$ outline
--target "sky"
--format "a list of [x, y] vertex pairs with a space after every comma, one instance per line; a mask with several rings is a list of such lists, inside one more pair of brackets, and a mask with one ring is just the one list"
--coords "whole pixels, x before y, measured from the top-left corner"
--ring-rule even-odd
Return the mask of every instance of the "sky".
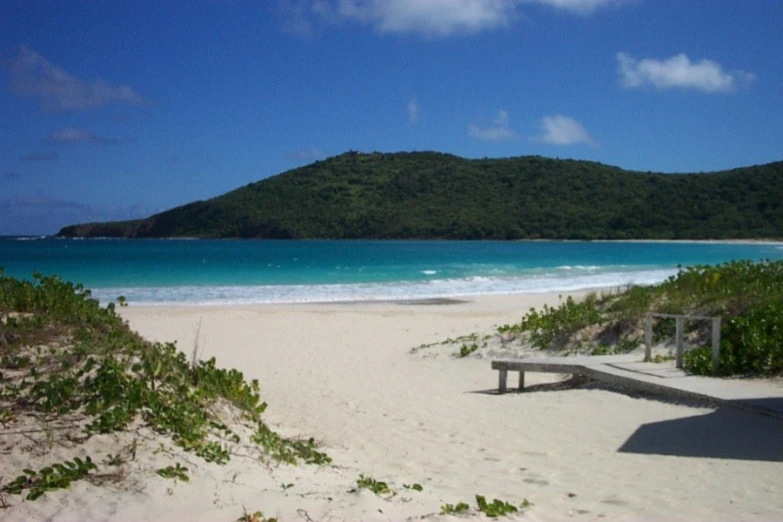
[[390, 152], [435, 150], [474, 159], [531, 155], [589, 160], [645, 172], [708, 172], [783, 160], [783, 0], [252, 0], [102, 0], [4, 0], [0, 6], [0, 235], [52, 234], [68, 224], [144, 217], [195, 200], [207, 199], [251, 183], [349, 150]]

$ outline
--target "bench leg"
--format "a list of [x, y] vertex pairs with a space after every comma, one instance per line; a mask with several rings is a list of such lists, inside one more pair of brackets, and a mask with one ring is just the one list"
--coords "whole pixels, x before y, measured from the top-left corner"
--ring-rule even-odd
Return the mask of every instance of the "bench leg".
[[519, 375], [519, 381], [518, 390], [523, 392], [524, 388], [525, 376], [525, 372], [520, 370]]
[[498, 394], [502, 394], [506, 393], [507, 381], [507, 369], [499, 369], [499, 379]]

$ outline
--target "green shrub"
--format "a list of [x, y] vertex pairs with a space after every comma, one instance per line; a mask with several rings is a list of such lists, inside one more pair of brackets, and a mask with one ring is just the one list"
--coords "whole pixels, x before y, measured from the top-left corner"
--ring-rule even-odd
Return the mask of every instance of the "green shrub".
[[711, 348], [707, 347], [700, 347], [686, 351], [683, 355], [683, 368], [692, 373], [698, 375], [714, 375], [711, 351]]
[[[731, 318], [722, 325], [718, 375], [744, 374], [773, 374], [783, 371], [783, 301], [764, 303], [751, 307], [742, 315]], [[692, 350], [685, 354], [683, 360], [684, 367], [692, 373], [711, 376], [714, 372], [711, 360], [711, 348], [704, 347]]]
[[744, 314], [729, 320], [722, 331], [721, 354], [725, 353], [728, 367], [732, 369], [731, 373], [752, 373], [756, 374], [771, 373], [783, 371], [783, 301], [777, 301], [755, 306], [751, 308]]
[[508, 333], [529, 332], [532, 345], [541, 349], [546, 349], [562, 345], [572, 334], [584, 327], [600, 323], [603, 319], [601, 314], [596, 307], [596, 299], [594, 295], [578, 303], [570, 296], [557, 307], [551, 307], [545, 304], [540, 312], [532, 307], [519, 324], [512, 326], [507, 325], [499, 328], [499, 333]]

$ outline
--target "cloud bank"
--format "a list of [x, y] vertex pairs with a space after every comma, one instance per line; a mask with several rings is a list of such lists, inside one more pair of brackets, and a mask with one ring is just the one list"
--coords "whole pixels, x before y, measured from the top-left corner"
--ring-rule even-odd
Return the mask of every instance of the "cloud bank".
[[118, 103], [140, 105], [145, 100], [128, 86], [113, 86], [102, 80], [88, 82], [79, 79], [53, 64], [39, 54], [22, 46], [19, 56], [10, 63], [11, 88], [19, 95], [36, 99], [43, 109], [52, 111], [88, 109]]
[[726, 72], [721, 65], [713, 61], [705, 59], [698, 62], [691, 62], [686, 54], [679, 54], [667, 59], [660, 60], [649, 58], [639, 60], [626, 53], [620, 52], [616, 55], [621, 85], [626, 88], [638, 88], [650, 85], [660, 90], [676, 88], [698, 90], [710, 93], [732, 92], [740, 85], [747, 84], [755, 80], [755, 75], [742, 71]]

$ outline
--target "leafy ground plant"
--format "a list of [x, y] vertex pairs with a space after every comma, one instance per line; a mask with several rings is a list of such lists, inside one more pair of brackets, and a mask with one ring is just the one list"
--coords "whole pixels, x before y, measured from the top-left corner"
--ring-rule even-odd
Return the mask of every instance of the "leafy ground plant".
[[[525, 509], [533, 505], [529, 500], [524, 499], [519, 508], [505, 501], [495, 499], [491, 502], [487, 501], [485, 496], [477, 494], [475, 495], [476, 503], [476, 509], [487, 517], [491, 518], [495, 518], [514, 514], [520, 509]], [[467, 513], [471, 508], [467, 503], [461, 502], [455, 505], [453, 504], [446, 504], [441, 507], [441, 514], [450, 515], [455, 515]]]
[[178, 462], [173, 466], [169, 466], [156, 470], [156, 473], [161, 477], [179, 480], [183, 482], [189, 482], [188, 468], [181, 466]]
[[476, 495], [476, 502], [479, 511], [484, 513], [487, 517], [494, 518], [512, 514], [517, 512], [519, 510], [513, 505], [509, 504], [509, 503], [495, 498], [490, 504], [483, 495]]
[[68, 488], [72, 482], [87, 477], [89, 473], [97, 468], [89, 456], [84, 459], [77, 457], [72, 460], [54, 464], [43, 468], [37, 471], [30, 469], [24, 469], [21, 475], [4, 487], [2, 491], [12, 494], [20, 494], [25, 490], [29, 490], [26, 499], [33, 501], [49, 491]]
[[466, 513], [470, 510], [470, 506], [466, 503], [460, 502], [455, 505], [453, 504], [446, 504], [441, 507], [441, 514], [448, 515], [454, 515]]
[[378, 496], [391, 493], [391, 490], [386, 482], [376, 480], [372, 477], [361, 474], [357, 480], [357, 486], [356, 490], [366, 489], [372, 492]]
[[470, 345], [464, 344], [460, 347], [459, 357], [463, 358], [478, 350], [479, 346], [475, 342]]
[[[231, 444], [241, 443], [241, 437], [227, 426], [227, 422], [238, 422], [257, 435], [249, 437], [269, 459], [293, 464], [300, 462], [326, 464], [332, 460], [310, 439], [289, 439], [281, 437], [268, 427], [261, 417], [267, 405], [261, 401], [258, 380], [247, 381], [238, 370], [219, 368], [214, 357], [205, 361], [189, 358], [172, 343], [150, 343], [134, 333], [115, 311], [113, 303], [102, 308], [87, 289], [52, 277], [35, 274], [32, 281], [6, 277], [0, 269], [0, 422], [16, 421], [23, 417], [46, 425], [65, 415], [84, 417], [81, 439], [143, 426], [171, 439], [175, 445], [209, 462], [221, 464], [231, 459]], [[60, 483], [60, 470], [53, 468], [14, 482], [13, 488], [27, 485]], [[120, 458], [113, 455], [108, 465], [119, 465]]]

